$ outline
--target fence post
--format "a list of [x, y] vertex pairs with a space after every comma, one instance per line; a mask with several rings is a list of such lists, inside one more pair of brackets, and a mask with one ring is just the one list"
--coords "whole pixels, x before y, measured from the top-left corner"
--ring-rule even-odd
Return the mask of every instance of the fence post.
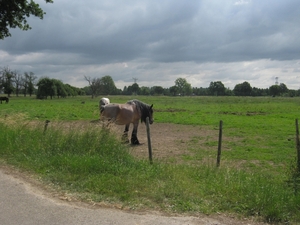
[[295, 120], [296, 130], [296, 141], [297, 157], [297, 169], [299, 173], [300, 171], [300, 145], [299, 136], [299, 132], [298, 119]]
[[149, 159], [151, 165], [153, 163], [152, 158], [152, 149], [151, 144], [150, 131], [149, 116], [148, 118], [147, 116], [146, 121], [147, 135], [148, 145]]
[[220, 120], [219, 127], [219, 139], [218, 146], [217, 161], [217, 167], [218, 167], [220, 166], [221, 152], [222, 136], [222, 126], [223, 122], [224, 121]]
[[45, 122], [44, 129], [44, 133], [43, 131], [44, 135], [47, 129], [48, 123], [51, 121], [47, 120]]

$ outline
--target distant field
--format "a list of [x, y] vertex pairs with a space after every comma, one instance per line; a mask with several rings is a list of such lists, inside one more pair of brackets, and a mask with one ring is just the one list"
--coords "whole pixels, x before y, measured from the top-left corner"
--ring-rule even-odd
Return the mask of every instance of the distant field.
[[[77, 193], [87, 193], [88, 198], [98, 201], [113, 199], [129, 205], [142, 201], [144, 205], [163, 208], [168, 211], [172, 205], [172, 210], [177, 212], [199, 212], [212, 213], [217, 211], [240, 213], [249, 216], [262, 216], [264, 220], [281, 222], [300, 219], [299, 211], [300, 197], [292, 193], [300, 191], [297, 185], [293, 188], [287, 188], [287, 183], [291, 178], [296, 156], [295, 139], [295, 119], [299, 117], [300, 105], [300, 98], [246, 97], [187, 97], [141, 96], [109, 96], [111, 102], [123, 103], [134, 98], [153, 105], [155, 123], [168, 123], [188, 125], [199, 129], [218, 132], [220, 119], [223, 121], [223, 135], [221, 167], [219, 171], [209, 165], [204, 165], [205, 160], [215, 156], [218, 137], [205, 136], [205, 131], [203, 134], [191, 133], [191, 138], [185, 143], [191, 154], [182, 155], [182, 165], [172, 165], [163, 161], [150, 168], [147, 162], [132, 159], [126, 154], [119, 154], [127, 146], [120, 145], [109, 139], [112, 145], [103, 145], [107, 132], [100, 132], [94, 128], [70, 129], [70, 134], [64, 134], [62, 128], [43, 136], [43, 121], [76, 123], [90, 127], [91, 122], [99, 119], [99, 97], [94, 99], [86, 96], [64, 99], [38, 100], [34, 98], [12, 97], [8, 104], [0, 104], [0, 142], [7, 144], [0, 152], [0, 157], [8, 162], [39, 174], [62, 188]], [[26, 124], [32, 121], [40, 127], [33, 130]], [[104, 154], [99, 147], [99, 143], [107, 149]], [[153, 190], [144, 185], [151, 183]], [[16, 128], [9, 124], [15, 121]], [[168, 131], [163, 136], [168, 138]]]

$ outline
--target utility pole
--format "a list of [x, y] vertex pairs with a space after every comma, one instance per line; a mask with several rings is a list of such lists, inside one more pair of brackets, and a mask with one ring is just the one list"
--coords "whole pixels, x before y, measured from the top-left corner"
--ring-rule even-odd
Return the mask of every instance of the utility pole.
[[135, 84], [138, 79], [139, 78], [137, 78], [132, 78], [134, 81]]

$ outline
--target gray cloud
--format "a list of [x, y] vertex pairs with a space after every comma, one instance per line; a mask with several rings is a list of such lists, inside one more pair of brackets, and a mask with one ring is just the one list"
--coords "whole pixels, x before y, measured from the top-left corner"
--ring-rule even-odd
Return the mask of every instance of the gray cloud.
[[86, 1], [74, 0], [66, 0], [54, 1], [54, 4], [45, 4], [43, 0], [38, 0], [41, 6], [47, 13], [42, 21], [32, 17], [28, 20], [33, 29], [26, 32], [12, 29], [12, 37], [0, 42], [0, 52], [1, 66], [8, 66], [21, 72], [31, 71], [40, 76], [54, 77], [76, 86], [85, 86], [83, 75], [94, 77], [99, 77], [110, 74], [120, 88], [133, 82], [132, 77], [138, 78], [138, 83], [145, 86], [162, 85], [166, 87], [172, 86], [177, 77], [184, 77], [195, 86], [207, 87], [211, 81], [218, 80], [232, 88], [238, 83], [247, 80], [252, 86], [261, 87], [268, 87], [274, 83], [274, 77], [279, 77], [290, 88], [299, 88], [297, 81], [300, 75], [299, 60], [299, 52], [300, 42], [298, 36], [299, 32], [300, 12], [299, 4], [297, 0], [275, 1], [268, 0], [262, 1], [255, 0], [209, 1], [188, 1], [168, 0], [160, 2], [130, 0], [125, 2], [118, 0], [103, 1], [91, 0]]

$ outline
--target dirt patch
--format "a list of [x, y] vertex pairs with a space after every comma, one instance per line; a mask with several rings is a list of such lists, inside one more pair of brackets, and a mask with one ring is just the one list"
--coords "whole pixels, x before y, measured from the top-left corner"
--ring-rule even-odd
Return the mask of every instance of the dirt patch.
[[[192, 154], [189, 149], [192, 142], [196, 140], [196, 144], [200, 147], [206, 142], [208, 138], [218, 140], [218, 130], [209, 130], [205, 127], [187, 125], [183, 125], [162, 123], [153, 123], [150, 127], [151, 146], [152, 148], [153, 159], [168, 160], [172, 159], [175, 160], [179, 160], [182, 155]], [[138, 130], [138, 138], [141, 144], [134, 146], [131, 145], [131, 153], [135, 156], [141, 158], [148, 158], [148, 146], [147, 133], [145, 124], [140, 124]], [[111, 125], [110, 129], [114, 132], [120, 137], [122, 136], [124, 130], [124, 126]], [[132, 131], [132, 127], [131, 126], [129, 133], [129, 138]]]

